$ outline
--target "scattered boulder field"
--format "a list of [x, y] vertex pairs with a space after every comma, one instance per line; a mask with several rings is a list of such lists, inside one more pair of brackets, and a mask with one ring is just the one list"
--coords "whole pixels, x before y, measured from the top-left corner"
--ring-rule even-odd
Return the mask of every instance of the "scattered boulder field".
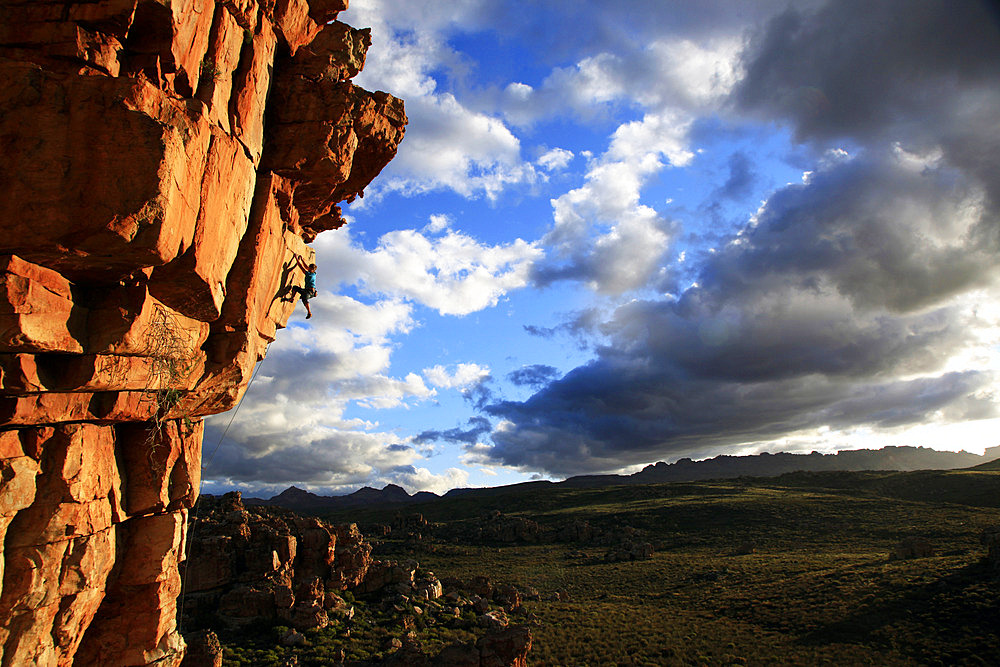
[[[335, 662], [359, 665], [525, 665], [532, 640], [523, 598], [539, 598], [538, 591], [493, 584], [485, 575], [468, 580], [440, 579], [413, 560], [379, 560], [372, 558], [372, 547], [354, 524], [335, 526], [314, 517], [303, 517], [279, 508], [244, 506], [238, 491], [218, 497], [203, 496], [192, 518], [188, 555], [182, 570], [181, 627], [190, 643], [199, 647], [183, 665], [200, 666], [222, 655], [224, 643], [238, 646], [266, 627], [274, 643], [302, 650], [314, 643], [326, 643]], [[426, 647], [421, 638], [429, 634], [436, 638]]]

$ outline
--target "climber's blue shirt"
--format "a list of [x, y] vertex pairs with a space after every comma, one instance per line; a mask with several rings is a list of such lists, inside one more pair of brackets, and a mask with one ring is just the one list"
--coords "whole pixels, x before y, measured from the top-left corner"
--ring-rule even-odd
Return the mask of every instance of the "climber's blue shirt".
[[315, 271], [313, 272], [305, 272], [305, 280], [304, 287], [307, 289], [315, 289], [316, 273]]

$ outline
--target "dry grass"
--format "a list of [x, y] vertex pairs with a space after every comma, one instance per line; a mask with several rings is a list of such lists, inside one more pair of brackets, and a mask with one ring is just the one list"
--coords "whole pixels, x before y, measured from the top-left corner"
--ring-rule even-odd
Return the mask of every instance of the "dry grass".
[[[531, 662], [537, 665], [697, 665], [991, 664], [1000, 651], [1000, 584], [980, 563], [985, 552], [977, 540], [984, 526], [1000, 524], [1000, 511], [954, 504], [902, 501], [873, 494], [866, 488], [823, 489], [765, 483], [718, 482], [693, 485], [619, 488], [617, 503], [614, 490], [579, 491], [579, 505], [569, 503], [542, 513], [521, 512], [540, 523], [556, 526], [577, 518], [604, 527], [628, 525], [639, 529], [658, 549], [651, 561], [603, 563], [604, 547], [555, 544], [508, 546], [434, 545], [415, 556], [439, 575], [465, 577], [486, 573], [500, 581], [541, 590], [543, 601], [527, 604], [537, 618]], [[938, 555], [914, 560], [888, 561], [890, 548], [908, 534], [929, 538]], [[548, 592], [568, 591], [570, 601], [545, 601]], [[736, 554], [747, 540], [757, 545], [754, 553]]]

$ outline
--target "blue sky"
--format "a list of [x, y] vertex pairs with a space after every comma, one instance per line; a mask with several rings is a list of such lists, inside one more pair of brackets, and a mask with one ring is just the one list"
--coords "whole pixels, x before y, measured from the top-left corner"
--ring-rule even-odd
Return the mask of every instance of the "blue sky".
[[906, 444], [978, 452], [997, 443], [1000, 322], [997, 281], [1000, 223], [1000, 29], [989, 3], [902, 0], [623, 2], [354, 0], [340, 20], [373, 33], [366, 68], [354, 83], [404, 98], [410, 123], [397, 157], [353, 204], [343, 206], [350, 225], [316, 239], [320, 294], [308, 323], [301, 308], [273, 344], [239, 412], [209, 418], [205, 441], [205, 492], [241, 489], [265, 497], [293, 484], [325, 495], [396, 482], [411, 492], [604, 472], [630, 472], [656, 461], [767, 451], [818, 451]]

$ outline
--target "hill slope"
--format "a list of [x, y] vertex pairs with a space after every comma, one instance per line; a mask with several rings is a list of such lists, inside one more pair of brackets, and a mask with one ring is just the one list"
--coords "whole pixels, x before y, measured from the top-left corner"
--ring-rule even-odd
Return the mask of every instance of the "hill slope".
[[[683, 459], [671, 464], [659, 462], [631, 475], [597, 475], [572, 477], [560, 482], [537, 481], [492, 488], [459, 488], [448, 491], [443, 498], [490, 498], [532, 493], [552, 486], [577, 488], [681, 482], [746, 477], [772, 477], [800, 471], [880, 471], [950, 470], [975, 466], [990, 458], [963, 452], [946, 452], [920, 447], [887, 447], [877, 450], [846, 450], [831, 454], [765, 453], [747, 456], [719, 456], [701, 461]], [[367, 486], [351, 494], [340, 496], [323, 496], [292, 487], [269, 499], [245, 498], [247, 504], [279, 506], [302, 512], [330, 512], [345, 509], [392, 505], [399, 508], [403, 505], [435, 501], [441, 496], [428, 492], [421, 492], [411, 495], [399, 486], [389, 484], [382, 491]]]

